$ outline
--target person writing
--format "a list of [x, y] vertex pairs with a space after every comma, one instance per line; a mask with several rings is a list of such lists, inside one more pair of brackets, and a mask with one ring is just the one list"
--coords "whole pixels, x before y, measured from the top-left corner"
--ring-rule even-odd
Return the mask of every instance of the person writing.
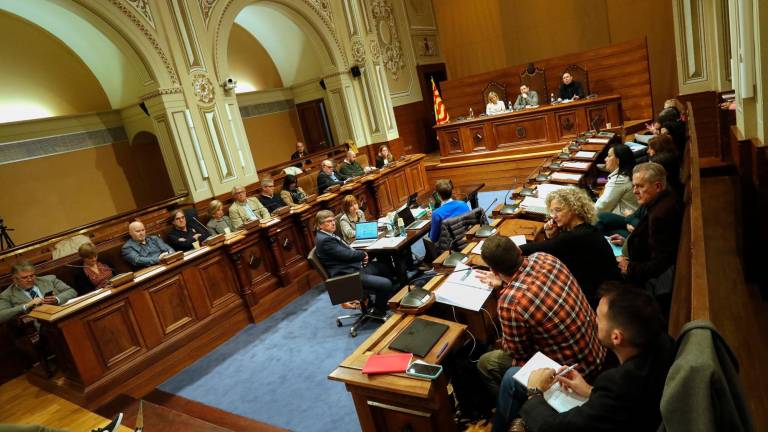
[[503, 113], [506, 111], [506, 107], [503, 101], [500, 101], [498, 95], [493, 91], [488, 92], [488, 102], [486, 106], [486, 115], [493, 115]]
[[98, 251], [95, 245], [91, 242], [87, 242], [78, 247], [78, 254], [82, 260], [83, 268], [75, 275], [76, 283], [79, 293], [83, 294], [98, 289], [102, 288], [108, 284], [113, 275], [112, 267], [98, 260]]
[[394, 161], [394, 157], [386, 144], [380, 146], [375, 162], [376, 168], [381, 168], [385, 167]]
[[[579, 430], [643, 432], [657, 430], [662, 422], [660, 406], [668, 371], [674, 360], [675, 351], [672, 339], [666, 332], [664, 320], [653, 298], [636, 287], [617, 284], [607, 284], [600, 289], [602, 294], [597, 311], [598, 338], [601, 345], [612, 351], [618, 359], [619, 365], [601, 373], [591, 386], [576, 369], [561, 376], [555, 375], [565, 370], [543, 369], [534, 370], [529, 377], [526, 389], [505, 375], [502, 388], [511, 403], [498, 407], [497, 413], [503, 413], [505, 423], [516, 417], [515, 411], [522, 400], [522, 407], [519, 412], [529, 432], [575, 431]], [[550, 388], [556, 381], [563, 389], [588, 399], [585, 403], [562, 413], [555, 411], [544, 399], [542, 393]], [[503, 429], [504, 424], [500, 424], [494, 431]]]
[[143, 223], [139, 221], [129, 223], [128, 230], [130, 237], [122, 247], [121, 252], [124, 259], [135, 268], [143, 268], [160, 263], [160, 258], [176, 251], [168, 245], [157, 235], [147, 236], [145, 227]]
[[233, 226], [236, 230], [245, 223], [257, 219], [265, 219], [270, 217], [270, 213], [261, 203], [257, 198], [248, 198], [244, 187], [240, 186], [235, 186], [232, 191], [234, 199], [229, 208], [229, 216]]
[[283, 187], [280, 193], [280, 197], [285, 204], [291, 206], [303, 203], [307, 199], [307, 195], [302, 188], [298, 186], [298, 182], [295, 176], [289, 174], [284, 177], [283, 183]]
[[517, 98], [513, 106], [514, 110], [518, 110], [530, 107], [539, 105], [538, 99], [538, 95], [536, 91], [530, 90], [527, 85], [524, 84], [520, 86], [520, 94]]
[[352, 195], [346, 195], [343, 201], [342, 206], [343, 213], [339, 220], [340, 230], [344, 241], [350, 244], [355, 241], [356, 235], [355, 224], [366, 221], [364, 213], [359, 207], [359, 204], [356, 198]]
[[577, 100], [585, 96], [584, 91], [581, 84], [577, 81], [573, 80], [572, 76], [569, 72], [565, 72], [562, 76], [562, 82], [559, 88], [559, 98], [563, 100]]
[[12, 267], [11, 272], [12, 284], [0, 294], [0, 323], [6, 322], [18, 316], [29, 312], [36, 307], [44, 304], [51, 305], [60, 305], [77, 296], [77, 292], [54, 275], [36, 277], [36, 271], [34, 266], [28, 262], [20, 262]]

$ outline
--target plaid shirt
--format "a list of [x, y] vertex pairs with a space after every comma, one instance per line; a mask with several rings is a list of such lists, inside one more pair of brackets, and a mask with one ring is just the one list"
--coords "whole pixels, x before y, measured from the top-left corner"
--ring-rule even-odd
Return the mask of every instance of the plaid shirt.
[[523, 366], [538, 350], [560, 364], [567, 365], [578, 364], [577, 369], [587, 378], [593, 378], [601, 369], [606, 351], [598, 341], [595, 315], [575, 279], [563, 263], [553, 256], [545, 253], [535, 253], [525, 258], [511, 281], [502, 288], [499, 295], [498, 310], [503, 332], [502, 347], [513, 358], [513, 366]]

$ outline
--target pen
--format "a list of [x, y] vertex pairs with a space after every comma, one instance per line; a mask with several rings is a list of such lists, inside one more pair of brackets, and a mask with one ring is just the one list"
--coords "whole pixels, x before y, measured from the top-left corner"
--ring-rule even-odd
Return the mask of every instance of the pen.
[[447, 343], [449, 342], [445, 342], [439, 351], [436, 358], [439, 359], [440, 359], [446, 350], [449, 344]]
[[575, 365], [570, 366], [561, 372], [557, 374], [556, 373], [556, 377], [562, 377], [569, 373], [570, 371], [574, 370], [577, 366], [577, 364], [573, 364]]

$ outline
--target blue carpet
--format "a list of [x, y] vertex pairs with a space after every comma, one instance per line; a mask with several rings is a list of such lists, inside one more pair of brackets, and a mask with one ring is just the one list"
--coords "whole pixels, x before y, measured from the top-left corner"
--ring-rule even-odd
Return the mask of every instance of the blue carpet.
[[348, 355], [376, 329], [377, 323], [369, 323], [360, 329], [356, 338], [349, 337], [349, 326], [340, 328], [335, 325], [335, 317], [344, 313], [342, 309], [331, 305], [323, 286], [319, 285], [261, 323], [250, 325], [219, 347], [159, 386], [162, 390], [243, 416], [284, 428], [299, 431], [355, 431], [360, 429], [352, 399], [342, 383], [328, 380], [327, 375]]

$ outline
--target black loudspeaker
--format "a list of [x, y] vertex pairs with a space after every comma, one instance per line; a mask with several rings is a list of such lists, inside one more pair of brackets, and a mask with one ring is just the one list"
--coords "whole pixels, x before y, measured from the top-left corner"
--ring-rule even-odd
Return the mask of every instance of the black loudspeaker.
[[321, 79], [319, 82], [320, 87], [324, 90], [326, 90], [326, 85], [324, 79]]
[[353, 77], [357, 78], [358, 77], [361, 75], [361, 71], [359, 67], [359, 66], [356, 65], [351, 67], [350, 71]]
[[145, 103], [143, 102], [142, 101], [139, 105], [139, 107], [148, 117], [149, 115], [149, 113]]

